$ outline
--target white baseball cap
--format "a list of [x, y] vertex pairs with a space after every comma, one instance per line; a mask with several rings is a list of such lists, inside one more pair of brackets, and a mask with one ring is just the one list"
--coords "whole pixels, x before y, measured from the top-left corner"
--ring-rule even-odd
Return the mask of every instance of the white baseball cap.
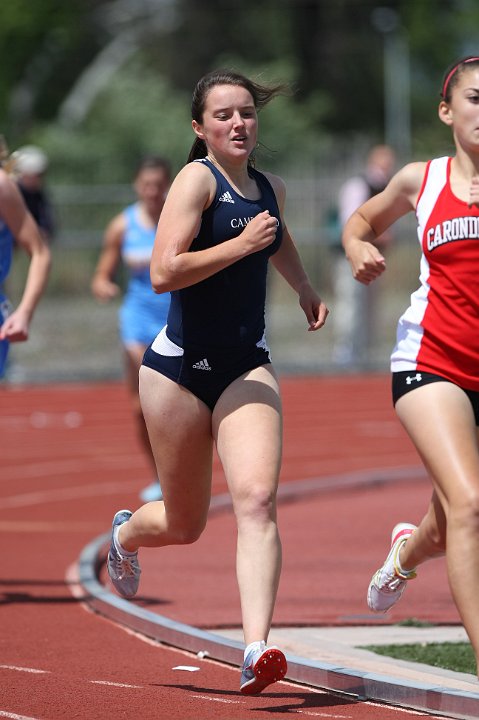
[[26, 145], [16, 150], [13, 155], [15, 162], [15, 169], [22, 174], [28, 174], [35, 175], [44, 173], [48, 167], [48, 158], [44, 151], [33, 145]]

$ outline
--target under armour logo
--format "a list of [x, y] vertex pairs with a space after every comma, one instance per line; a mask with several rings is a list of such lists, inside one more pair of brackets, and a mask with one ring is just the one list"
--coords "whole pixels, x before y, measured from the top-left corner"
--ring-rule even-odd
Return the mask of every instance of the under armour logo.
[[420, 382], [422, 380], [422, 376], [421, 373], [416, 373], [416, 375], [414, 376], [407, 376], [406, 381], [407, 385], [412, 385], [410, 384], [414, 381]]

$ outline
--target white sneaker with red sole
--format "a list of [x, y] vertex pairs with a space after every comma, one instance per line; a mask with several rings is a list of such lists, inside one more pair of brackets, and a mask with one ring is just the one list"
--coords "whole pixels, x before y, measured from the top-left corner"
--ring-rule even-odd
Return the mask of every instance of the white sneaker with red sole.
[[267, 647], [263, 640], [257, 649], [252, 649], [247, 655], [244, 661], [240, 684], [240, 689], [243, 694], [250, 695], [257, 695], [269, 685], [284, 678], [287, 671], [287, 662], [285, 656], [281, 650], [275, 646]]
[[385, 613], [400, 599], [406, 587], [408, 581], [416, 577], [416, 570], [404, 571], [400, 566], [398, 558], [399, 552], [403, 545], [416, 529], [415, 525], [407, 523], [399, 523], [393, 528], [391, 540], [391, 548], [384, 564], [374, 575], [369, 586], [367, 596], [367, 604], [372, 612]]

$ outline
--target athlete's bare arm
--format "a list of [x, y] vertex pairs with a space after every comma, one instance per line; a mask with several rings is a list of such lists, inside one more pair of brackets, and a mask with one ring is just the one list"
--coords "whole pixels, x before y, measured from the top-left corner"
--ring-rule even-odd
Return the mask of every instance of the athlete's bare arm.
[[368, 284], [381, 274], [386, 268], [385, 258], [377, 247], [373, 244], [377, 237], [381, 236], [396, 220], [410, 212], [415, 210], [417, 200], [423, 181], [426, 163], [411, 163], [396, 173], [384, 190], [364, 203], [351, 217], [345, 225], [342, 242], [352, 270], [353, 276], [362, 283]]

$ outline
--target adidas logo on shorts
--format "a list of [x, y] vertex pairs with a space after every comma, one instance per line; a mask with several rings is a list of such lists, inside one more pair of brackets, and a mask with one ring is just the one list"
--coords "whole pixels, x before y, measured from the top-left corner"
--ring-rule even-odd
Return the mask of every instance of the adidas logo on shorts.
[[211, 366], [209, 365], [208, 360], [205, 358], [192, 365], [192, 368], [195, 369], [210, 371], [212, 370]]
[[233, 199], [230, 192], [229, 191], [225, 191], [219, 198], [219, 201], [222, 202], [226, 202], [234, 204], [235, 201]]

